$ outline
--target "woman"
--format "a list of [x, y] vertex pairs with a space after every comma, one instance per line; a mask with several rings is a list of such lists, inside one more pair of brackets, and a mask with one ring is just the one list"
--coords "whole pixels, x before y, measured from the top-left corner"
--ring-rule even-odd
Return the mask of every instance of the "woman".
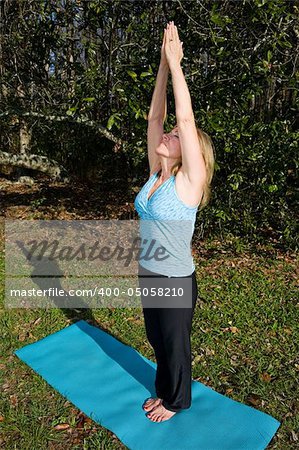
[[[190, 339], [192, 318], [197, 297], [197, 285], [194, 265], [191, 253], [191, 243], [196, 215], [199, 205], [203, 208], [210, 200], [210, 188], [214, 167], [214, 155], [212, 143], [208, 135], [195, 126], [190, 94], [180, 64], [183, 53], [176, 26], [171, 21], [164, 32], [160, 64], [155, 88], [148, 117], [148, 154], [150, 169], [150, 177], [135, 199], [135, 207], [141, 219], [140, 223], [156, 223], [161, 236], [166, 237], [172, 246], [169, 259], [161, 261], [139, 259], [139, 284], [141, 288], [152, 286], [153, 281], [158, 284], [158, 280], [166, 281], [168, 286], [180, 277], [190, 282], [191, 290], [185, 300], [190, 302], [190, 307], [183, 308], [145, 307], [148, 298], [141, 296], [147, 337], [154, 350], [157, 362], [157, 368], [155, 384], [157, 397], [148, 399], [143, 406], [148, 418], [156, 423], [170, 419], [174, 414], [191, 406], [191, 356]], [[164, 134], [163, 125], [166, 115], [166, 89], [169, 70], [171, 71], [174, 92], [177, 124], [170, 133]], [[174, 223], [192, 223], [190, 228], [179, 227], [185, 233], [178, 238], [173, 232], [174, 227], [162, 228], [167, 222]]]

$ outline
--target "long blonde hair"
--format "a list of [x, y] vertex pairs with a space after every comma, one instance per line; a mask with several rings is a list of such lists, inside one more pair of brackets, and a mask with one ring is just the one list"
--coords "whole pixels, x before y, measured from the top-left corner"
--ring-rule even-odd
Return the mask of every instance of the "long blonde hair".
[[[213, 142], [209, 135], [202, 130], [200, 128], [196, 127], [199, 140], [202, 151], [203, 157], [205, 162], [206, 172], [207, 173], [206, 180], [203, 187], [203, 194], [199, 209], [202, 210], [209, 203], [211, 196], [211, 184], [214, 173], [215, 161], [215, 148]], [[182, 160], [181, 158], [171, 167], [171, 173], [175, 176], [182, 165]]]

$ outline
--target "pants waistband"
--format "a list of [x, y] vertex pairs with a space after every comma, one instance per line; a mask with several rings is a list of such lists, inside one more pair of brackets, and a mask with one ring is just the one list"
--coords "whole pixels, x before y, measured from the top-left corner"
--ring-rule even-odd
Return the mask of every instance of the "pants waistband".
[[178, 278], [190, 278], [195, 275], [195, 269], [190, 275], [184, 276], [177, 276], [179, 277], [173, 276], [169, 276], [165, 275], [150, 271], [151, 270], [146, 269], [139, 264], [138, 265], [138, 275], [140, 276], [149, 277], [153, 277]]

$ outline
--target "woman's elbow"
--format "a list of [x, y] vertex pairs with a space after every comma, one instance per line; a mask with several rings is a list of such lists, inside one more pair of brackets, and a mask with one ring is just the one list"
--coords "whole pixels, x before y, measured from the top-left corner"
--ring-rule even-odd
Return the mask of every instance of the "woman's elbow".
[[195, 118], [193, 112], [192, 113], [184, 114], [176, 114], [176, 120], [178, 125], [184, 125], [184, 123], [190, 124], [189, 123], [195, 122]]

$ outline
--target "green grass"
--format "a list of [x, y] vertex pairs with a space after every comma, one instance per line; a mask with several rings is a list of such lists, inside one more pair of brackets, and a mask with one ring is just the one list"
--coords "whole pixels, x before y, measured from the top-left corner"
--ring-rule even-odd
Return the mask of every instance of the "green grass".
[[[240, 240], [223, 244], [208, 242], [202, 244], [201, 253], [195, 257], [199, 294], [194, 316], [192, 334], [193, 377], [235, 400], [243, 402], [277, 418], [282, 424], [268, 448], [280, 450], [296, 448], [299, 424], [298, 416], [299, 402], [298, 384], [299, 370], [298, 351], [299, 334], [298, 327], [298, 260], [295, 255], [276, 254], [271, 247], [259, 252], [253, 252]], [[1, 357], [0, 448], [24, 450], [41, 449], [126, 449], [112, 433], [86, 417], [13, 354], [14, 350], [57, 331], [80, 319], [88, 320], [104, 329], [121, 341], [135, 348], [148, 358], [154, 361], [154, 353], [146, 338], [142, 313], [141, 309], [103, 309], [77, 311], [65, 309], [36, 310], [26, 309], [5, 309], [4, 304], [4, 263], [3, 256], [0, 262], [2, 308], [0, 314]], [[65, 423], [68, 429], [60, 430], [54, 427]]]

